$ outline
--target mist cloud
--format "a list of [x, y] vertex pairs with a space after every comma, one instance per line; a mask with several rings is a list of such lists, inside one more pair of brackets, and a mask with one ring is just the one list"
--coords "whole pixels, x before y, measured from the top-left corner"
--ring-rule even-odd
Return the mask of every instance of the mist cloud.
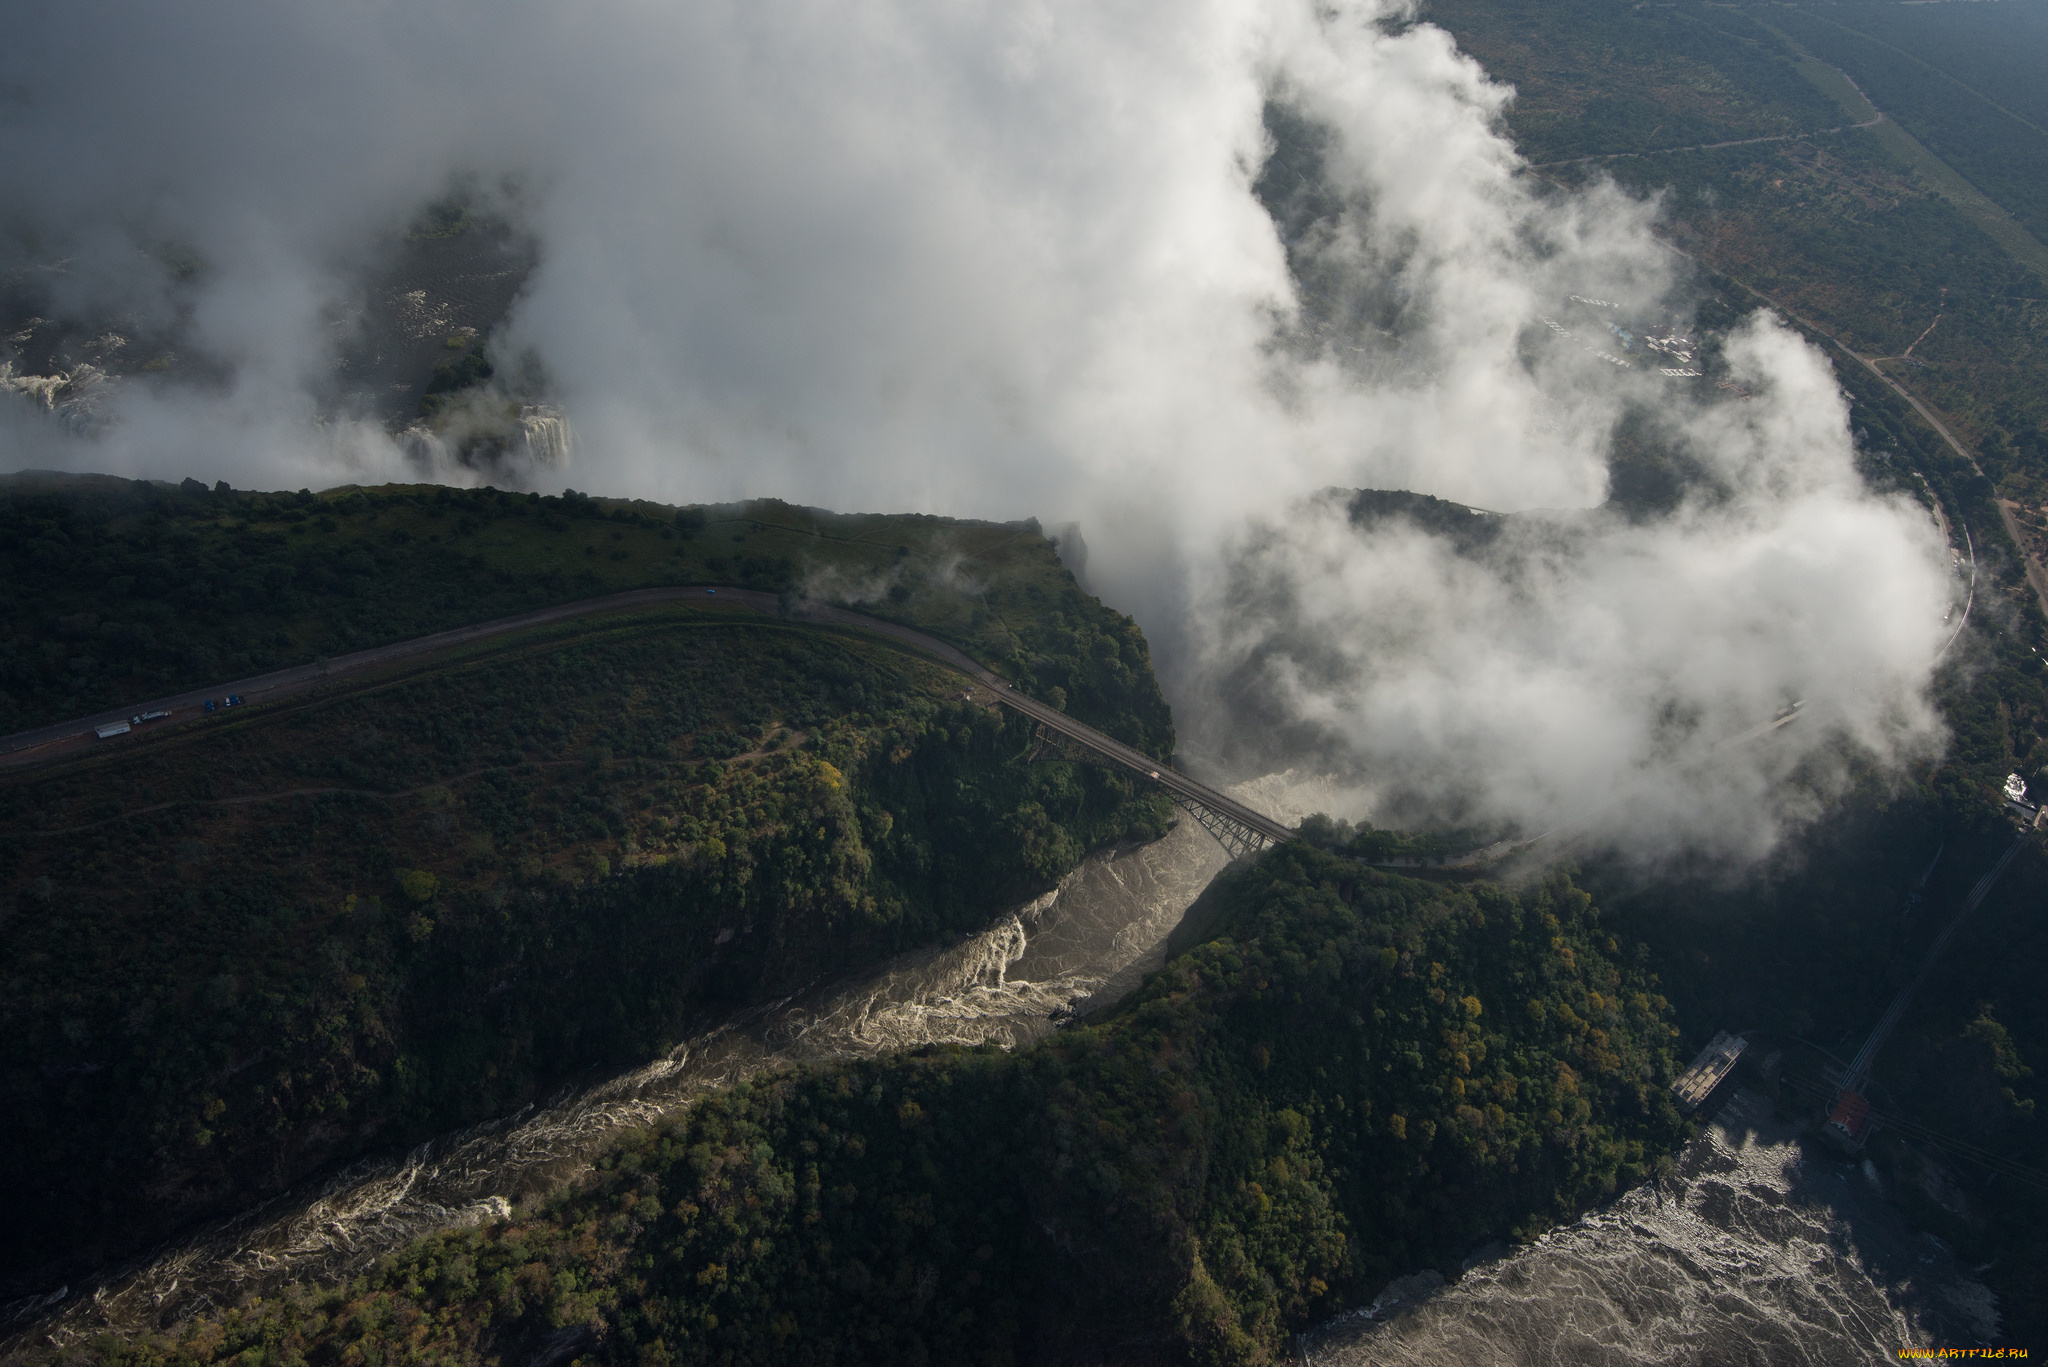
[[[1320, 805], [1395, 820], [1420, 812], [1536, 833], [1563, 826], [1660, 854], [1684, 847], [1754, 857], [1845, 787], [1851, 758], [1889, 768], [1930, 755], [1938, 727], [1921, 691], [1927, 666], [1945, 634], [1944, 550], [1923, 510], [1861, 493], [1831, 374], [1797, 339], [1760, 317], [1734, 338], [1730, 358], [1757, 398], [1677, 420], [1677, 438], [1717, 466], [1726, 483], [1646, 525], [1607, 512], [1525, 514], [1465, 542], [1397, 515], [1360, 527], [1342, 499], [1315, 500], [1282, 526], [1259, 529], [1234, 559], [1215, 655], [1231, 663], [1229, 696], [1299, 729], [1291, 750], [1314, 755]], [[1795, 703], [1807, 704], [1790, 728], [1755, 735]]]
[[[1532, 343], [1566, 292], [1586, 289], [1646, 310], [1672, 294], [1675, 263], [1649, 234], [1656, 209], [1606, 188], [1566, 197], [1525, 177], [1498, 124], [1507, 95], [1442, 34], [1393, 6], [1225, 0], [1190, 3], [524, 5], [228, 3], [177, 12], [126, 2], [42, 8], [17, 20], [0, 61], [0, 190], [11, 270], [43, 272], [59, 308], [114, 311], [184, 339], [203, 382], [123, 385], [92, 436], [66, 435], [17, 404], [0, 416], [6, 462], [290, 485], [418, 475], [399, 442], [335, 388], [334, 367], [368, 278], [422, 205], [463, 177], [534, 241], [537, 265], [494, 348], [527, 359], [575, 425], [578, 487], [690, 502], [768, 494], [823, 506], [1074, 522], [1086, 530], [1091, 585], [1145, 624], [1200, 751], [1335, 776], [1358, 793], [1531, 822], [1628, 803], [1623, 835], [1750, 853], [1774, 839], [1843, 735], [1890, 764], [1934, 744], [1921, 689], [1944, 594], [1938, 541], [1924, 517], [1862, 490], [1827, 367], [1792, 338], [1759, 324], [1736, 344], [1756, 399], [1694, 404], [1573, 348]], [[1477, 562], [1418, 532], [1359, 533], [1318, 489], [1409, 488], [1500, 511], [1599, 506], [1615, 422], [1649, 404], [1720, 489], [1648, 524], [1590, 517]], [[1269, 100], [1322, 131], [1318, 189], [1336, 206], [1287, 242], [1252, 190], [1269, 153]], [[1697, 779], [1704, 748], [1804, 691], [1838, 711]], [[1229, 735], [1235, 705], [1253, 697], [1273, 724], [1250, 742]]]

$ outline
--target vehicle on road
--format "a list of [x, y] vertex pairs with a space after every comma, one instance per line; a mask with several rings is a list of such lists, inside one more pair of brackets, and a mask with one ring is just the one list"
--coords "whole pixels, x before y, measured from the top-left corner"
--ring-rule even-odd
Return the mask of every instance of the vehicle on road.
[[165, 709], [148, 711], [131, 717], [131, 724], [138, 726], [148, 722], [169, 717], [172, 711]]
[[[637, 590], [504, 619], [348, 657], [350, 668], [391, 657], [395, 650], [415, 651], [512, 630], [565, 616], [617, 606], [677, 599], [698, 588]], [[1015, 682], [998, 679], [942, 643], [916, 632], [849, 612], [835, 618], [901, 639], [944, 660], [993, 691], [994, 699], [1027, 715], [1038, 718], [1049, 708], [1028, 698]], [[1171, 786], [1182, 796], [1218, 813], [1229, 823], [1253, 832], [1265, 843], [1282, 843], [1294, 837], [1290, 829], [1228, 797], [1178, 775]], [[1057, 723], [1058, 731], [1109, 761], [1155, 781], [1164, 781], [1164, 771], [1153, 768], [1137, 752], [1069, 719]], [[67, 741], [95, 724], [82, 720], [0, 739], [0, 763], [36, 762], [37, 752], [55, 740]], [[293, 694], [318, 676], [299, 668], [248, 681], [273, 699]], [[245, 704], [242, 695], [230, 693], [221, 698], [205, 698], [199, 703], [203, 716]], [[101, 735], [120, 735], [138, 723], [134, 718], [114, 723], [119, 729]], [[1250, 851], [1249, 844], [1226, 845], [1237, 858]], [[740, 604], [745, 606], [749, 591], [740, 589]], [[716, 588], [702, 588], [705, 596], [717, 596]], [[154, 714], [144, 713], [138, 720], [154, 720]]]
[[130, 722], [120, 721], [95, 726], [95, 733], [97, 738], [104, 739], [129, 732], [131, 728]]

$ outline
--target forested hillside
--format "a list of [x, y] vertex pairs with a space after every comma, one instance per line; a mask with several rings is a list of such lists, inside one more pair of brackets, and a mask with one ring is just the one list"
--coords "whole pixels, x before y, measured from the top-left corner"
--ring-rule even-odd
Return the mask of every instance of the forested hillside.
[[[832, 973], [982, 928], [995, 913], [1048, 887], [1090, 848], [1160, 835], [1171, 809], [1115, 773], [1041, 757], [1029, 723], [963, 691], [959, 674], [865, 636], [709, 605], [577, 620], [480, 644], [60, 765], [10, 772], [0, 784], [0, 1084], [12, 1120], [0, 1140], [6, 1281], [26, 1291], [79, 1273], [208, 1213], [242, 1207], [325, 1165], [514, 1110], [591, 1069], [643, 1063], [693, 1030]], [[35, 533], [0, 543], [30, 573], [6, 583], [15, 639], [97, 652], [71, 661], [31, 649], [11, 657], [45, 711], [67, 706], [69, 683], [110, 695], [412, 633], [651, 577], [683, 577], [682, 547], [711, 567], [733, 539], [802, 546], [788, 526], [546, 500], [440, 490], [267, 497], [118, 483], [111, 489], [8, 490], [0, 514]], [[952, 634], [1045, 694], [1167, 754], [1172, 731], [1136, 627], [1079, 592], [1033, 529], [865, 519], [888, 539], [811, 552], [812, 573], [844, 573], [864, 555], [882, 567], [881, 609]], [[985, 573], [971, 592], [931, 569]]]
[[[1427, 883], [1369, 870], [1360, 859], [1458, 853], [1494, 831], [1387, 832], [1324, 820], [1216, 885], [1173, 942], [1177, 955], [1129, 1001], [1015, 1053], [951, 1048], [762, 1075], [628, 1136], [574, 1187], [413, 1245], [344, 1282], [226, 1306], [155, 1335], [17, 1352], [40, 1363], [515, 1363], [1279, 1362], [1290, 1332], [1496, 1239], [1526, 1238], [1663, 1169], [1687, 1130], [1668, 1099], [1672, 1071], [1716, 1029], [1754, 1032], [1749, 1082], [1811, 1119], [1821, 1078], [1857, 1047], [2016, 830], [2000, 789], [2011, 771], [2048, 794], [2048, 623], [2025, 576], [2028, 547], [2048, 553], [2048, 286], [2024, 239], [1987, 231], [1980, 192], [2041, 233], [2025, 128], [2043, 120], [2025, 57], [1981, 51], [2009, 7], [1429, 0], [1422, 13], [1518, 89], [1506, 125], [1551, 190], [1606, 176], [1661, 203], [1665, 238], [1686, 255], [1703, 365], [1759, 294], [1811, 321], [1846, 390], [1860, 469], [1872, 487], [1936, 503], [1978, 569], [1971, 618], [1933, 677], [1949, 748], [1903, 777], [1838, 753], [1851, 792], [1761, 868], [1646, 870], [1625, 850], [1504, 888], [1458, 872]], [[857, 635], [696, 607], [635, 613], [531, 633], [281, 707], [0, 784], [0, 1189], [13, 1287], [30, 1291], [329, 1165], [505, 1112], [833, 972], [971, 932], [1099, 847], [1159, 834], [1171, 809], [1116, 774], [1064, 761], [942, 669]], [[772, 502], [710, 507], [417, 487], [288, 493], [27, 476], [0, 485], [0, 731], [529, 608], [647, 584], [728, 583], [849, 603], [947, 638], [1036, 695], [1164, 759], [1174, 732], [1136, 625], [1082, 592], [1036, 525], [834, 515]], [[2026, 851], [1936, 964], [1873, 1072], [1872, 1099], [1938, 1133], [1881, 1132], [1868, 1153], [1887, 1193], [1996, 1289], [2010, 1343], [2048, 1329], [2047, 1136], [2040, 1105], [2048, 859]], [[1258, 192], [1283, 230], [1323, 214], [1316, 128], [1276, 102]], [[1623, 424], [1614, 435], [1613, 506], [1626, 514], [1675, 504], [1690, 476]], [[1400, 517], [1480, 543], [1498, 523], [1429, 499], [1365, 492], [1349, 503], [1357, 528]], [[1856, 356], [1906, 384], [1963, 439], [1962, 457]], [[1301, 281], [1313, 323], [1365, 306]]]
[[[1431, 0], [1426, 12], [1519, 92], [1507, 123], [1538, 174], [1566, 186], [1608, 175], [1638, 194], [1663, 196], [1665, 235], [1697, 262], [1698, 329], [1708, 340], [1765, 296], [1813, 323], [1849, 397], [1861, 468], [1874, 486], [1912, 491], [1923, 478], [1979, 570], [1971, 626], [1942, 661], [1934, 693], [1950, 731], [1947, 753], [1906, 783], [1868, 782], [1766, 866], [1738, 877], [1646, 877], [1623, 856], [1583, 872], [1618, 924], [1645, 940], [1689, 1039], [1723, 1028], [1751, 1030], [1786, 1070], [1781, 1104], [1808, 1116], [1828, 1097], [1822, 1072], [1854, 1054], [1897, 990], [1915, 976], [1970, 888], [2014, 836], [1998, 787], [2015, 770], [2040, 793], [2048, 779], [2048, 626], [2027, 576], [2027, 550], [2044, 551], [2037, 511], [2048, 493], [2048, 295], [2035, 246], [1988, 225], [1982, 194], [2029, 223], [2038, 135], [2040, 7], [2015, 5], [1637, 6], [1597, 1], [1571, 9], [1595, 39], [1581, 45], [1543, 9]], [[2040, 1184], [1980, 1165], [1968, 1152], [2048, 1175], [2048, 1133], [2035, 1113], [2048, 1030], [2034, 987], [2048, 959], [2035, 916], [2048, 867], [2038, 850], [2024, 853], [1937, 963], [1875, 1066], [1872, 1099], [1948, 1140], [1881, 1132], [1871, 1151], [1892, 1195], [1922, 1226], [1955, 1243], [2000, 1295], [2007, 1343], [2026, 1344], [2048, 1325]], [[1727, 136], [1776, 140], [1681, 151], [1713, 137], [1645, 138], [1640, 117], [1606, 115], [1677, 57], [1613, 65], [1635, 39], [1683, 24], [1741, 39], [1735, 47], [1675, 49], [1711, 66], [1668, 102], [1677, 111], [1710, 104]], [[1772, 97], [1806, 106], [1814, 92], [1828, 93], [1836, 111], [1792, 137], [1757, 115]], [[1964, 459], [1850, 352], [1869, 358], [1941, 415], [1971, 453]], [[1630, 481], [1667, 487], [1670, 472], [1629, 469]], [[1557, 111], [1572, 112], [1570, 141], [1559, 140]], [[1876, 107], [1866, 104], [1834, 67], [1848, 71]]]
[[428, 486], [265, 493], [115, 479], [24, 474], [0, 482], [0, 733], [538, 607], [654, 584], [729, 584], [847, 603], [949, 640], [1033, 694], [1134, 745], [1163, 757], [1173, 750], [1170, 719], [1136, 624], [1080, 590], [1035, 522], [991, 524], [923, 516], [843, 516], [772, 501], [679, 509], [642, 501]]
[[217, 1363], [254, 1351], [275, 1362], [523, 1361], [552, 1354], [649, 1363], [897, 1363], [1091, 1359], [1262, 1363], [1285, 1356], [1285, 1334], [1400, 1271], [1448, 1261], [1511, 1229], [1528, 1235], [1654, 1170], [1681, 1128], [1664, 1087], [1674, 1067], [1666, 1004], [1582, 893], [1560, 877], [1518, 895], [1488, 885], [1457, 891], [1387, 876], [1293, 845], [1212, 890], [1214, 938], [1190, 949], [1114, 1015], [1015, 1054], [950, 1049], [759, 1079], [621, 1146], [583, 1189], [487, 1229], [429, 1239], [346, 1286], [238, 1308], [158, 1340], [98, 1347], [106, 1361]]

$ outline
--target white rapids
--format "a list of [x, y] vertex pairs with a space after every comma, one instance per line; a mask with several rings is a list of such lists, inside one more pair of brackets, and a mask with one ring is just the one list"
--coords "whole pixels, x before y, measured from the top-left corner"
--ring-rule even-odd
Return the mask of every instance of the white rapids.
[[1677, 1179], [1640, 1189], [1511, 1255], [1478, 1263], [1450, 1287], [1432, 1272], [1394, 1283], [1373, 1307], [1327, 1324], [1297, 1340], [1301, 1360], [1323, 1367], [1465, 1367], [1513, 1364], [1517, 1367], [1817, 1367], [1898, 1361], [1902, 1349], [1987, 1343], [1997, 1334], [1997, 1311], [1990, 1291], [1958, 1266], [1945, 1243], [1912, 1229], [1875, 1187], [1875, 1171], [1801, 1148], [1798, 1126], [1776, 1118], [1767, 1097], [1739, 1091], [1684, 1156]]
[[[1166, 937], [1225, 862], [1223, 851], [1190, 821], [1158, 842], [1093, 856], [1052, 891], [957, 944], [923, 951], [725, 1024], [643, 1067], [547, 1105], [426, 1144], [403, 1158], [364, 1163], [236, 1217], [76, 1294], [19, 1305], [7, 1348], [170, 1326], [210, 1308], [297, 1282], [331, 1282], [426, 1233], [493, 1221], [574, 1181], [622, 1130], [654, 1124], [703, 1096], [776, 1066], [874, 1056], [927, 1042], [1021, 1046], [1054, 1030], [1060, 1020], [1117, 999], [1163, 962]], [[1637, 1190], [1508, 1256], [1475, 1255], [1454, 1286], [1429, 1272], [1393, 1283], [1373, 1306], [1323, 1325], [1296, 1340], [1298, 1359], [1321, 1366], [1705, 1367], [1897, 1361], [1901, 1348], [1986, 1342], [1998, 1332], [1995, 1301], [1939, 1241], [1911, 1229], [1860, 1168], [1801, 1149], [1798, 1126], [1776, 1118], [1766, 1098], [1739, 1092], [1685, 1154], [1675, 1180]]]
[[67, 1344], [100, 1333], [168, 1327], [206, 1310], [301, 1281], [332, 1282], [427, 1233], [506, 1218], [516, 1205], [547, 1196], [575, 1180], [622, 1130], [655, 1124], [698, 1098], [774, 1067], [877, 1055], [928, 1042], [1020, 1046], [1048, 1033], [1067, 1016], [1116, 999], [1163, 964], [1166, 938], [1228, 858], [1195, 823], [1183, 821], [1161, 840], [1090, 856], [1054, 890], [1008, 913], [983, 932], [951, 946], [913, 952], [863, 974], [760, 1010], [689, 1041], [649, 1064], [544, 1106], [427, 1143], [404, 1157], [358, 1163], [311, 1189], [288, 1193], [108, 1277], [83, 1294], [17, 1305], [10, 1338]]

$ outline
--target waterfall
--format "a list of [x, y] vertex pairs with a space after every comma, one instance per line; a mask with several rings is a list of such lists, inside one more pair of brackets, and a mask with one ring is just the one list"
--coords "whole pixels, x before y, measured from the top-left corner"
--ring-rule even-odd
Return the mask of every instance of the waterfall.
[[403, 455], [418, 467], [429, 472], [507, 462], [532, 471], [566, 465], [573, 448], [573, 433], [567, 418], [550, 404], [532, 403], [514, 404], [499, 392], [479, 390], [466, 392], [429, 422], [414, 422], [397, 433], [394, 439]]
[[438, 471], [452, 463], [452, 453], [446, 440], [424, 423], [414, 423], [400, 431], [395, 439], [402, 454], [411, 462], [429, 472]]
[[573, 435], [567, 419], [559, 410], [548, 404], [525, 404], [520, 408], [518, 419], [520, 429], [519, 454], [529, 465], [553, 467], [566, 464], [572, 452]]
[[51, 376], [15, 375], [12, 362], [0, 361], [0, 392], [13, 393], [39, 409], [74, 436], [95, 436], [107, 422], [103, 411], [114, 390], [114, 380], [105, 370], [86, 362]]

